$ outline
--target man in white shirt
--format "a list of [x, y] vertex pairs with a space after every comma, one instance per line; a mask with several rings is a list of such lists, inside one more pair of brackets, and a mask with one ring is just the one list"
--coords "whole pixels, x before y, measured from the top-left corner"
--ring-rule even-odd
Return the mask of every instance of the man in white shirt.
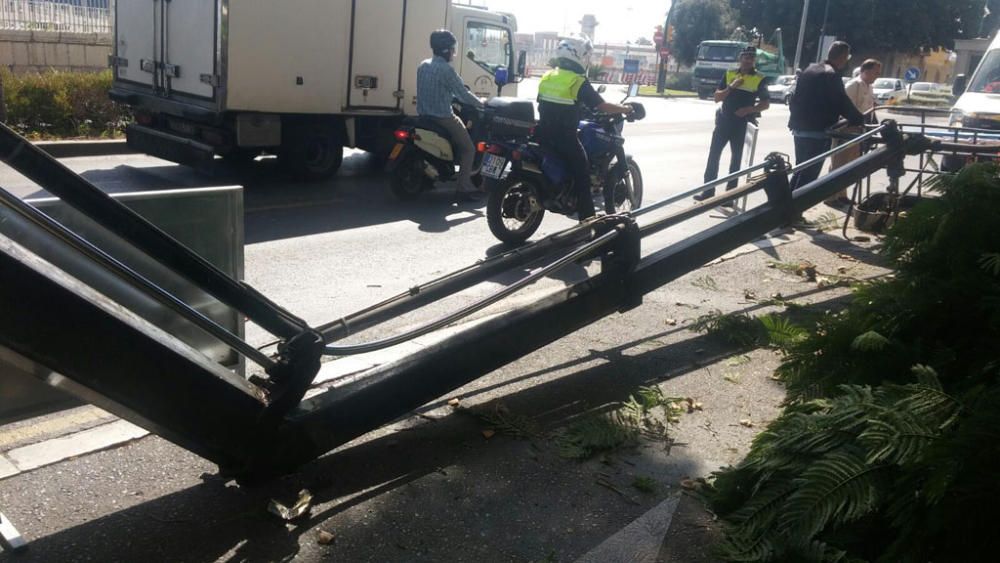
[[[848, 82], [845, 86], [846, 93], [857, 109], [864, 114], [876, 106], [872, 86], [873, 82], [880, 76], [882, 65], [878, 60], [868, 59], [860, 66], [860, 74]], [[838, 168], [859, 157], [861, 153], [861, 147], [856, 145], [838, 153], [832, 157], [831, 170]], [[826, 202], [836, 205], [846, 205], [851, 204], [845, 189]], [[875, 119], [873, 113], [866, 113], [866, 123], [872, 123]], [[849, 128], [844, 131], [860, 133], [864, 130]]]

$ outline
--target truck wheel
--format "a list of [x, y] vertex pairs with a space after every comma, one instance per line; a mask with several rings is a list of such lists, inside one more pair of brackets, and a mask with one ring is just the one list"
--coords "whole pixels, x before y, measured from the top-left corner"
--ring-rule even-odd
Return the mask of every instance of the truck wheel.
[[708, 99], [708, 94], [702, 90], [698, 90], [698, 95], [699, 99], [704, 100]]
[[309, 182], [325, 180], [336, 174], [343, 161], [343, 147], [332, 127], [321, 123], [316, 123], [292, 130], [283, 144], [279, 154], [279, 160], [296, 179]]

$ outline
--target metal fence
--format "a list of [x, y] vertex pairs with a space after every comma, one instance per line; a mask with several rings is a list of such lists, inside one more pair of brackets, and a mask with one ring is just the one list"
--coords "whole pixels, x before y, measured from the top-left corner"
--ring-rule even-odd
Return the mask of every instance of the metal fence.
[[41, 31], [85, 33], [112, 33], [111, 11], [111, 0], [0, 0], [0, 30]]

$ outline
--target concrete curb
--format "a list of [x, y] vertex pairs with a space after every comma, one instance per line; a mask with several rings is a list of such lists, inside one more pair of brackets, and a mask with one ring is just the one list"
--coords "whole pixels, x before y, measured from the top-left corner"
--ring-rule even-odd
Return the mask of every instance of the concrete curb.
[[74, 140], [72, 141], [41, 141], [33, 143], [36, 147], [40, 148], [55, 158], [69, 158], [134, 154], [138, 152], [129, 147], [124, 140]]

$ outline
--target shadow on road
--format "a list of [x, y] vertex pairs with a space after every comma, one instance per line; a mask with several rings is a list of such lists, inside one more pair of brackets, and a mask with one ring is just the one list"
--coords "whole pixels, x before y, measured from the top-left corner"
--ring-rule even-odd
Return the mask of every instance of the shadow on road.
[[[259, 488], [236, 488], [210, 476], [205, 482], [34, 540], [26, 558], [0, 554], [0, 561], [263, 561], [312, 560], [332, 555], [344, 561], [482, 560], [527, 561], [544, 559], [555, 544], [563, 547], [560, 558], [576, 559], [663, 498], [643, 497], [630, 503], [594, 484], [594, 466], [559, 459], [548, 439], [516, 440], [499, 434], [487, 442], [480, 434], [483, 422], [461, 409], [439, 419], [426, 415], [444, 403], [433, 403], [395, 431], [375, 433], [303, 467], [299, 472]], [[608, 348], [590, 351], [578, 359], [511, 377], [496, 386], [463, 394], [463, 402], [497, 387], [512, 390], [500, 399], [509, 410], [535, 419], [546, 433], [581, 414], [601, 410], [635, 392], [637, 388], [700, 372], [701, 367], [739, 352], [708, 336], [696, 336], [631, 354], [625, 352], [687, 329], [678, 328]], [[313, 513], [289, 527], [264, 511], [269, 498], [293, 499], [299, 488], [307, 488], [315, 494]], [[704, 460], [686, 448], [677, 448], [657, 471], [674, 479], [693, 474]], [[336, 532], [336, 545], [320, 547], [315, 538], [320, 529]], [[794, 297], [801, 297], [829, 290], [813, 289]], [[834, 301], [813, 304], [827, 309]]]

